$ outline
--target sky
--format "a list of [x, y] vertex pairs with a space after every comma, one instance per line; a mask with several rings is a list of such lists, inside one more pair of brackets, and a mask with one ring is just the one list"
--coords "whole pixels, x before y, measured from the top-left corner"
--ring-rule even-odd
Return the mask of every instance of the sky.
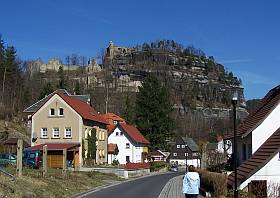
[[95, 1], [91, 0], [30, 0], [26, 1], [18, 0], [3, 1], [0, 4], [0, 33], [7, 44], [15, 46], [21, 59], [26, 60], [42, 58], [46, 63], [49, 58], [56, 57], [63, 59], [68, 55], [75, 53], [89, 57], [98, 57], [102, 49], [106, 49], [110, 40], [116, 45], [125, 46], [132, 46], [161, 39], [172, 39], [185, 46], [192, 45], [203, 50], [209, 56], [214, 56], [216, 61], [223, 64], [227, 70], [232, 71], [242, 82], [246, 99], [261, 98], [271, 89], [280, 84], [280, 38], [280, 27], [279, 23], [280, 15], [280, 1], [276, 0], [265, 1], [257, 0], [249, 0], [245, 1], [239, 0], [232, 1], [218, 0], [198, 0], [194, 1], [186, 0], [118, 0]]

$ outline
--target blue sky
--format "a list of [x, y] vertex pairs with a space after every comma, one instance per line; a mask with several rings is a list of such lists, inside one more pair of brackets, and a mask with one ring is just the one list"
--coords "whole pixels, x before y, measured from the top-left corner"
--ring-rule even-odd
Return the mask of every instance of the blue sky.
[[213, 1], [199, 0], [195, 1], [179, 0], [170, 1], [166, 0], [144, 0], [140, 1], [132, 0], [119, 1], [111, 0], [104, 1], [82, 0], [30, 0], [26, 1], [18, 0], [1, 1], [0, 8], [0, 32], [7, 43], [15, 46], [20, 57], [25, 60], [40, 57], [45, 61], [52, 57], [58, 57], [63, 58], [67, 55], [75, 53], [89, 57], [95, 57], [99, 55], [102, 48], [106, 47], [111, 39], [117, 45], [131, 46], [160, 39], [173, 39], [184, 45], [192, 45], [205, 51], [208, 56], [212, 55], [219, 62], [224, 64], [226, 68], [242, 79], [245, 90], [246, 99], [263, 97], [267, 91], [280, 83], [280, 66], [280, 28], [279, 24], [280, 14], [280, 1], [275, 0], [267, 1], [254, 0], [243, 1], [239, 0], [231, 1], [217, 0]]

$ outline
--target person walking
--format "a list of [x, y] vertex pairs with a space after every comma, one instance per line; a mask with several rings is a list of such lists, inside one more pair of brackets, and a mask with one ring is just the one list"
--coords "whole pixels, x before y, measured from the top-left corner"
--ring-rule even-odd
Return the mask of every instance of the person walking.
[[192, 165], [190, 166], [189, 166], [188, 170], [185, 175], [183, 181], [183, 193], [184, 193], [186, 198], [197, 198], [199, 193], [200, 183], [200, 178], [198, 173], [194, 171], [196, 170], [195, 169]]

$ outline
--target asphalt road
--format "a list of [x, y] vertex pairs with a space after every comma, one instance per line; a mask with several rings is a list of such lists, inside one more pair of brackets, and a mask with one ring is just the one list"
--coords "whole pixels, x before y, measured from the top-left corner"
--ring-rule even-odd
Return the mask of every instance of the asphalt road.
[[117, 198], [157, 198], [165, 185], [170, 179], [174, 177], [185, 173], [181, 172], [178, 172], [176, 173], [170, 173], [159, 175], [151, 176], [127, 182], [114, 186], [96, 191], [84, 197], [89, 198], [108, 198], [112, 197]]

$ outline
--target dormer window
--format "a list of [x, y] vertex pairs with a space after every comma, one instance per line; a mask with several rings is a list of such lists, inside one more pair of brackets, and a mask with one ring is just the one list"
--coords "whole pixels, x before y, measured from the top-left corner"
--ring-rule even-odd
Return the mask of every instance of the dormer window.
[[58, 111], [58, 115], [60, 116], [64, 116], [64, 109], [63, 108], [59, 108]]
[[53, 108], [52, 107], [49, 111], [49, 116], [55, 116], [55, 109]]
[[177, 145], [177, 148], [180, 148], [180, 145]]
[[120, 135], [119, 134], [119, 132], [116, 132], [116, 136]]
[[113, 124], [117, 125], [115, 124], [118, 124], [118, 122], [114, 120], [113, 123]]

